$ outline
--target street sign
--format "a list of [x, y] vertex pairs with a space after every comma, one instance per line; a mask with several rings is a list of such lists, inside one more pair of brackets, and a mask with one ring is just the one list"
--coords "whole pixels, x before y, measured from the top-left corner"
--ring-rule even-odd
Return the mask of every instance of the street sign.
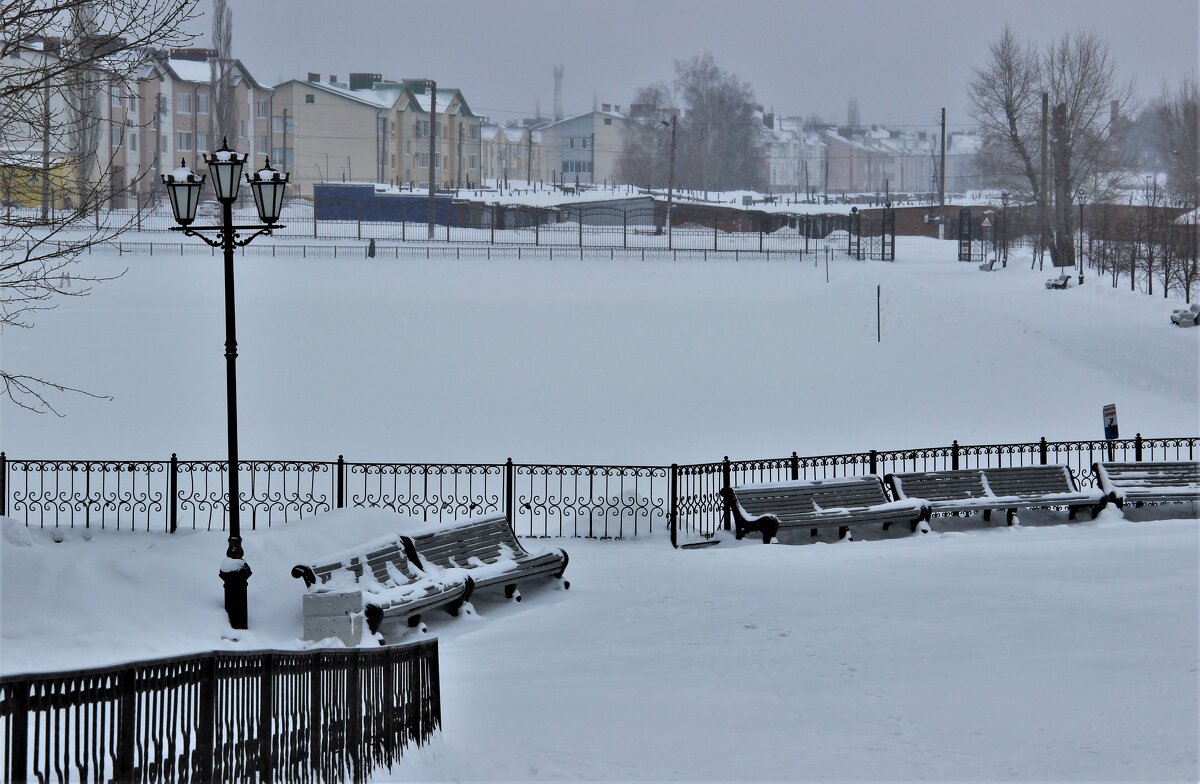
[[986, 215], [981, 223], [981, 228], [989, 228], [993, 226], [992, 220], [990, 215]]
[[1104, 436], [1106, 440], [1114, 440], [1119, 438], [1116, 408], [1115, 404], [1106, 404], [1103, 408]]

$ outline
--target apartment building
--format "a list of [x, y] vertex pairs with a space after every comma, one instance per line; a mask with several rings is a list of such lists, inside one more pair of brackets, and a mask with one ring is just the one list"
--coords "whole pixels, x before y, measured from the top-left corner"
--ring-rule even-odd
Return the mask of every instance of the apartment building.
[[601, 109], [571, 117], [546, 125], [541, 132], [551, 178], [557, 177], [568, 183], [577, 182], [584, 184], [611, 182], [616, 180], [618, 161], [624, 149], [624, 130], [629, 121], [628, 116], [620, 111], [620, 107], [601, 103]]
[[431, 87], [423, 80], [390, 81], [375, 73], [352, 73], [346, 83], [333, 74], [323, 80], [319, 73], [309, 73], [305, 80], [292, 80], [276, 85], [272, 137], [273, 158], [285, 164], [299, 195], [311, 196], [314, 182], [372, 182], [425, 187], [429, 180], [430, 134], [434, 139], [434, 182], [438, 188], [462, 187], [479, 182], [482, 152], [481, 119], [474, 114], [459, 89], [438, 88], [434, 107]]

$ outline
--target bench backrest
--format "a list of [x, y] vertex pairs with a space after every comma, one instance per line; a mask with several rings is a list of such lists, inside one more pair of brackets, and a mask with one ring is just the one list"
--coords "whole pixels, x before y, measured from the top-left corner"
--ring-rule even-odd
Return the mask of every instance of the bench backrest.
[[417, 557], [422, 564], [431, 563], [442, 568], [469, 567], [471, 558], [477, 558], [484, 563], [493, 563], [503, 558], [513, 558], [528, 554], [515, 536], [505, 515], [501, 513], [471, 520], [409, 537], [415, 548]]
[[1034, 497], [1050, 494], [1076, 492], [1077, 488], [1067, 465], [1051, 464], [981, 469], [985, 479], [993, 494], [999, 496]]
[[782, 520], [799, 515], [809, 515], [823, 510], [863, 508], [889, 502], [879, 476], [869, 475], [859, 477], [841, 478], [830, 480], [800, 481], [761, 485], [748, 485], [731, 488], [739, 504], [750, 514], [774, 514]]
[[1121, 487], [1200, 487], [1200, 462], [1178, 461], [1180, 462], [1103, 462], [1096, 464], [1097, 478], [1102, 486]]
[[961, 469], [939, 471], [900, 473], [888, 474], [888, 481], [893, 490], [893, 496], [898, 500], [917, 498], [933, 501], [943, 501], [986, 497], [988, 494], [984, 484], [982, 469]]
[[424, 578], [408, 559], [401, 537], [396, 537], [393, 541], [377, 546], [358, 555], [339, 561], [316, 565], [300, 565], [293, 569], [293, 576], [301, 577], [311, 586], [310, 578], [318, 585], [329, 582], [335, 573], [343, 569], [354, 575], [356, 581], [363, 579], [364, 569], [368, 570], [375, 581], [387, 585], [407, 585]]

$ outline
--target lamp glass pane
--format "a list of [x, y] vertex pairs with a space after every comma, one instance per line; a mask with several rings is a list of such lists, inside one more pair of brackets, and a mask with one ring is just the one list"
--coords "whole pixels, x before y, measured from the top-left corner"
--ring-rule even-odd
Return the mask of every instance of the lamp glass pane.
[[201, 182], [183, 182], [181, 183], [171, 183], [167, 185], [169, 196], [176, 221], [182, 225], [187, 225], [194, 221], [198, 206], [201, 187]]
[[252, 185], [256, 205], [261, 220], [265, 223], [273, 223], [278, 220], [282, 205], [284, 190], [287, 184], [282, 181], [275, 181], [253, 180]]

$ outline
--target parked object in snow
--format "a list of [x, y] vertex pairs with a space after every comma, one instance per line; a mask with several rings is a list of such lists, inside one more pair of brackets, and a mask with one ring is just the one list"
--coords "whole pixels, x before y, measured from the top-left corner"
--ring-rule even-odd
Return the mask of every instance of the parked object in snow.
[[1057, 277], [1058, 278], [1048, 279], [1045, 283], [1045, 287], [1048, 289], [1066, 289], [1069, 283], [1070, 275], [1064, 274]]
[[1178, 326], [1185, 327], [1200, 326], [1200, 304], [1193, 303], [1187, 308], [1174, 310], [1170, 317], [1171, 322]]

